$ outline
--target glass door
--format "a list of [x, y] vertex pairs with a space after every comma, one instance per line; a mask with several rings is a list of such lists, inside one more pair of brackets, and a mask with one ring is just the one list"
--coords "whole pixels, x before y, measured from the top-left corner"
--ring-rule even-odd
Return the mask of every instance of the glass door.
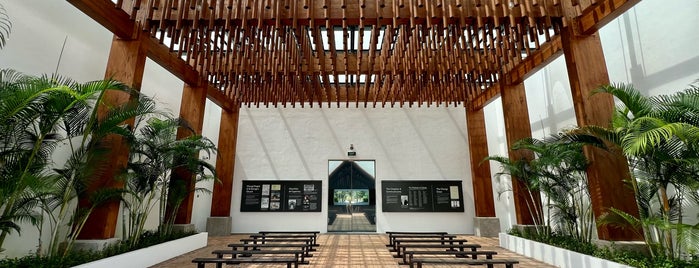
[[375, 208], [376, 204], [375, 175], [375, 160], [329, 160], [328, 165], [329, 180], [328, 203], [328, 232], [376, 232], [376, 227], [375, 218], [376, 213]]

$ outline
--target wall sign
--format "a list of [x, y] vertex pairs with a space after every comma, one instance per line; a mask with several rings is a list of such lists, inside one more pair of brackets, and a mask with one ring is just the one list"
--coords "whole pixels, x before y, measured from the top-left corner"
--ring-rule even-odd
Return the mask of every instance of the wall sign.
[[244, 180], [243, 185], [241, 201], [241, 212], [321, 212], [322, 185], [322, 181], [254, 181]]
[[462, 180], [454, 181], [381, 181], [382, 207], [382, 212], [464, 212], [464, 208], [462, 192]]

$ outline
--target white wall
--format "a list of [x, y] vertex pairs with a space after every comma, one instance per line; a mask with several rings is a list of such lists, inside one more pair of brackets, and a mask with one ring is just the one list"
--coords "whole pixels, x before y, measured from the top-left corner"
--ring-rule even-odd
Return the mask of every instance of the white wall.
[[232, 209], [233, 232], [251, 232], [264, 229], [300, 228], [327, 231], [327, 203], [323, 203], [322, 213], [300, 213], [240, 212], [241, 185], [243, 180], [323, 180], [323, 200], [327, 200], [328, 159], [345, 159], [348, 146], [353, 143], [359, 159], [376, 160], [377, 189], [380, 189], [380, 180], [463, 180], [466, 213], [381, 213], [381, 196], [377, 195], [377, 231], [396, 230], [442, 230], [457, 233], [473, 233], [472, 221], [474, 213], [464, 108], [427, 107], [386, 109], [360, 108], [242, 108], [240, 114]]
[[643, 0], [632, 9], [601, 29], [600, 34], [611, 82], [618, 82], [631, 83], [638, 89], [650, 95], [667, 94], [687, 88], [687, 85], [699, 79], [699, 50], [697, 46], [699, 42], [699, 17], [695, 14], [699, 13], [699, 3], [695, 0], [675, 0], [671, 1], [657, 0]]

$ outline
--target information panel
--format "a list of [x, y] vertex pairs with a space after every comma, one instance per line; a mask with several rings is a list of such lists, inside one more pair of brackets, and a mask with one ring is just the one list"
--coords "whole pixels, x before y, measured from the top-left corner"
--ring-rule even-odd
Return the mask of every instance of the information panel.
[[322, 181], [249, 181], [247, 180], [243, 182], [243, 186], [241, 201], [241, 212], [321, 212], [322, 185]]
[[464, 212], [464, 208], [462, 192], [462, 180], [454, 181], [381, 181], [382, 197], [382, 212]]

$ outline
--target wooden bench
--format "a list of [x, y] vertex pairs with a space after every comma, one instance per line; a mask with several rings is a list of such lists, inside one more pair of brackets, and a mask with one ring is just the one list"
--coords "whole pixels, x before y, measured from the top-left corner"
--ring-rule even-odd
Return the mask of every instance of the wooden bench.
[[448, 233], [446, 232], [403, 232], [385, 231], [387, 232], [385, 233], [389, 235], [389, 244], [385, 245], [388, 247], [393, 247], [393, 242], [395, 237], [403, 235], [404, 236], [410, 236], [431, 235], [448, 235]]
[[309, 245], [311, 248], [319, 246], [318, 244], [313, 244], [311, 238], [266, 238], [262, 237], [264, 238], [248, 238], [240, 239], [240, 242], [247, 244], [265, 244], [270, 242], [273, 243], [303, 243]]
[[433, 239], [452, 240], [458, 237], [456, 235], [444, 234], [397, 234], [390, 237], [389, 238], [389, 244], [385, 245], [388, 247], [391, 247], [390, 251], [395, 251], [395, 241], [398, 239]]
[[475, 260], [471, 259], [454, 259], [432, 258], [414, 258], [412, 261], [411, 268], [414, 264], [418, 268], [422, 268], [422, 264], [428, 264], [451, 265], [485, 265], [489, 268], [493, 268], [495, 264], [504, 264], [506, 268], [513, 268], [515, 263], [516, 264], [520, 262], [516, 260], [498, 259], [479, 259]]
[[311, 244], [316, 244], [316, 235], [314, 234], [251, 234], [249, 238], [261, 240], [272, 239], [311, 239]]
[[305, 260], [305, 250], [215, 250], [211, 253], [217, 255], [217, 258], [222, 258], [227, 255], [231, 255], [232, 258], [235, 259], [239, 257], [248, 257], [252, 255], [285, 255], [292, 254], [297, 260], [297, 264], [309, 264], [309, 262]]
[[309, 253], [311, 247], [309, 244], [289, 243], [276, 243], [256, 244], [234, 243], [232, 244], [228, 244], [228, 247], [230, 247], [234, 250], [242, 249], [243, 251], [254, 250], [259, 250], [259, 248], [299, 248], [305, 252], [304, 257], [312, 257], [313, 255]]
[[402, 244], [411, 243], [439, 243], [444, 245], [447, 244], [452, 245], [456, 243], [462, 244], [468, 242], [468, 240], [464, 239], [456, 239], [448, 237], [445, 237], [449, 239], [442, 238], [438, 239], [427, 238], [423, 239], [407, 238], [398, 238], [394, 239], [394, 246], [391, 250], [390, 248], [389, 251], [397, 251], [398, 247]]
[[317, 237], [319, 233], [320, 235], [320, 231], [259, 231], [258, 233], [262, 235], [270, 235], [283, 234], [281, 235], [288, 234], [298, 234], [313, 235], [313, 244], [317, 243]]
[[473, 259], [477, 259], [477, 255], [485, 255], [487, 259], [491, 259], [498, 253], [495, 251], [450, 251], [452, 250], [444, 251], [436, 251], [414, 250], [405, 250], [403, 253], [403, 262], [400, 264], [408, 264], [412, 266], [412, 260], [414, 257], [414, 255], [453, 255], [458, 258], [458, 257], [462, 258], [469, 257], [469, 256]]
[[197, 264], [197, 268], [204, 268], [206, 263], [211, 263], [216, 264], [216, 268], [222, 268], [222, 264], [240, 264], [244, 263], [265, 264], [275, 264], [273, 263], [286, 264], [287, 268], [293, 267], [298, 268], [297, 259], [293, 258], [238, 258], [234, 259], [212, 258], [196, 258], [191, 261]]
[[405, 244], [399, 246], [396, 255], [392, 255], [396, 258], [403, 258], [403, 253], [402, 255], [400, 251], [405, 252], [407, 248], [432, 249], [446, 249], [450, 251], [459, 251], [463, 252], [467, 247], [471, 251], [475, 251], [482, 246], [478, 244], [455, 244], [451, 245], [431, 244]]

